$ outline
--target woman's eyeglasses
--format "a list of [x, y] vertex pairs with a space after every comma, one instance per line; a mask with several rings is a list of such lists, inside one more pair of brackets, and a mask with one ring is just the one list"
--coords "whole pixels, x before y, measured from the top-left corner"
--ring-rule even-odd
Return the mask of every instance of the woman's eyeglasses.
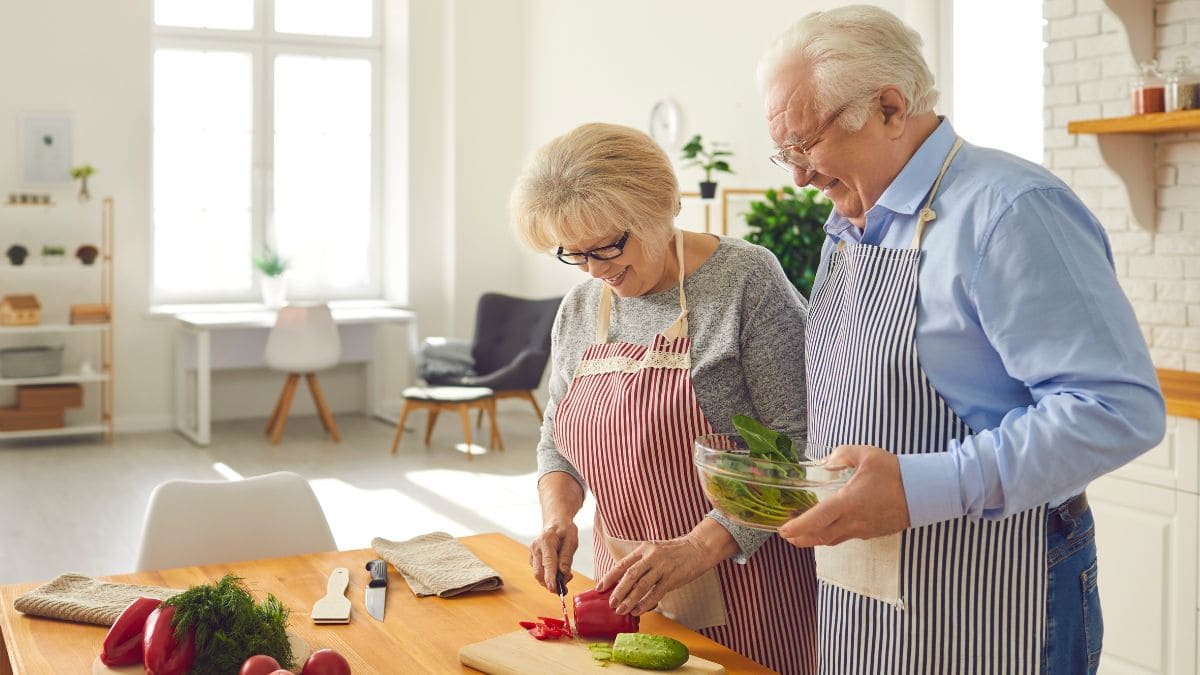
[[628, 229], [617, 242], [587, 251], [577, 252], [565, 252], [560, 245], [556, 252], [556, 257], [563, 263], [577, 266], [585, 264], [589, 258], [605, 261], [617, 258], [621, 255], [630, 235]]

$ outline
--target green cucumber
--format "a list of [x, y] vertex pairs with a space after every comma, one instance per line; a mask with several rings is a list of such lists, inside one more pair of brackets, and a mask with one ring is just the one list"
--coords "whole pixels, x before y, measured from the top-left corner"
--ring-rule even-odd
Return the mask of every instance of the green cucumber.
[[682, 643], [672, 638], [658, 635], [638, 633], [619, 633], [613, 643], [611, 660], [637, 668], [656, 670], [672, 670], [678, 668], [689, 660], [688, 648]]

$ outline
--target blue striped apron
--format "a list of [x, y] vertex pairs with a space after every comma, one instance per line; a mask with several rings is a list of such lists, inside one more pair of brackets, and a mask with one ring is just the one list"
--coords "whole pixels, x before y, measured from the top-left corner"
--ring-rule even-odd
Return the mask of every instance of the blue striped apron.
[[[1046, 609], [1045, 505], [997, 521], [960, 518], [866, 541], [852, 540], [833, 547], [817, 547], [819, 650], [820, 672], [832, 674], [1039, 674]], [[951, 439], [962, 439], [973, 432], [931, 386], [918, 360], [915, 339], [921, 237], [926, 224], [937, 216], [930, 207], [941, 181], [963, 141], [959, 138], [947, 157], [920, 214], [910, 249], [889, 249], [871, 245], [840, 245], [830, 258], [828, 276], [812, 297], [806, 333], [806, 356], [810, 453], [820, 458], [842, 443], [872, 445], [903, 455], [943, 450]]]

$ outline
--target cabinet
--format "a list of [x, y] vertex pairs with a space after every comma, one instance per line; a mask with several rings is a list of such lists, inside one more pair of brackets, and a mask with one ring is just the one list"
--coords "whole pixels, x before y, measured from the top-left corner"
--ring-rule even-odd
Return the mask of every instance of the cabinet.
[[[113, 246], [114, 200], [106, 197], [100, 204], [98, 232], [94, 205], [60, 210], [53, 205], [7, 205], [1, 221], [3, 241], [20, 241], [33, 252], [50, 243], [70, 245], [64, 260], [52, 265], [33, 256], [21, 265], [12, 265], [8, 260], [0, 259], [0, 287], [4, 295], [24, 293], [37, 295], [42, 306], [40, 323], [34, 325], [0, 326], [0, 346], [64, 345], [62, 372], [58, 375], [41, 377], [0, 377], [0, 397], [15, 398], [16, 387], [24, 385], [79, 384], [84, 389], [84, 406], [67, 412], [64, 427], [0, 432], [0, 441], [12, 439], [101, 434], [111, 443], [113, 434]], [[76, 304], [101, 304], [107, 306], [109, 321], [102, 323], [70, 323], [70, 306]], [[95, 245], [100, 250], [93, 264], [85, 265], [70, 255], [83, 244]]]

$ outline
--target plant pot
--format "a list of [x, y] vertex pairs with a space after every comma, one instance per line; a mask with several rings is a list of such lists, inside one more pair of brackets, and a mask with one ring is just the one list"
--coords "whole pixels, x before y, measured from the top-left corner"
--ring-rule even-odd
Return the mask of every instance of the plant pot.
[[282, 276], [261, 276], [260, 287], [264, 305], [270, 308], [278, 308], [286, 304], [286, 279]]
[[97, 248], [91, 245], [85, 245], [78, 248], [75, 255], [84, 265], [92, 265], [95, 261], [99, 252]]
[[27, 250], [23, 247], [17, 246], [13, 246], [5, 253], [13, 266], [22, 266], [28, 254]]
[[715, 197], [717, 185], [716, 182], [702, 181], [699, 183], [700, 189], [700, 194], [702, 199], [711, 199]]

